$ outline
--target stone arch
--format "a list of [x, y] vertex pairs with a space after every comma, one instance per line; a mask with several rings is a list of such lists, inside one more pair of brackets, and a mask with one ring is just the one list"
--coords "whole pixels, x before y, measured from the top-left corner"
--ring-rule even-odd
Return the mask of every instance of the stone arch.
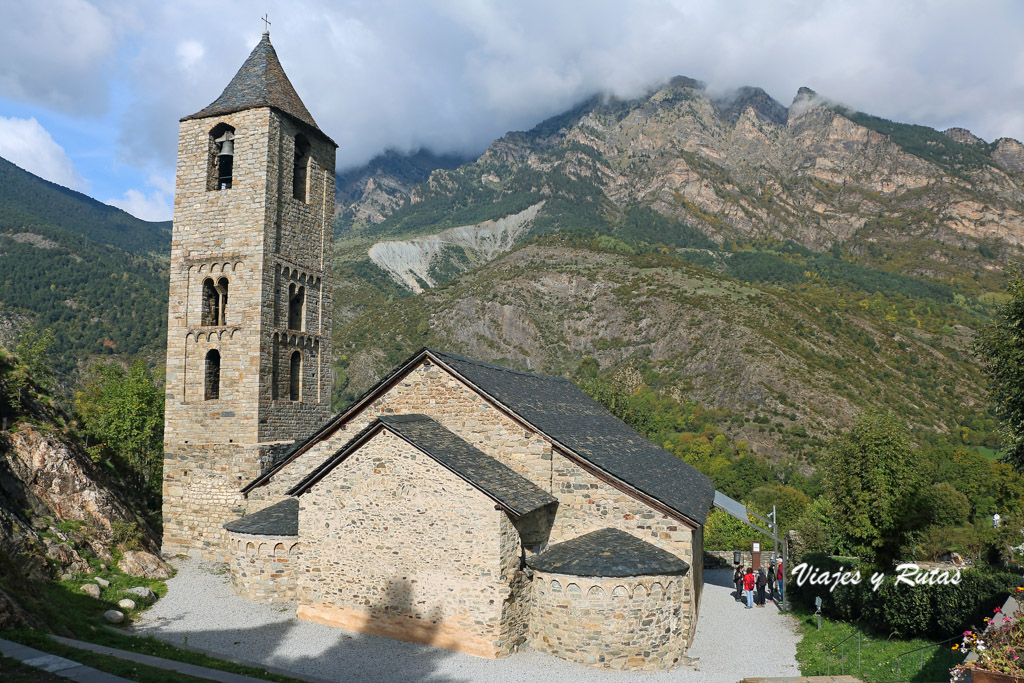
[[294, 401], [300, 401], [302, 392], [302, 352], [297, 350], [292, 352], [289, 362], [289, 400]]
[[306, 136], [300, 133], [295, 136], [294, 141], [293, 180], [292, 184], [293, 198], [302, 202], [307, 202], [309, 173], [311, 161], [311, 146]]
[[663, 594], [663, 585], [659, 582], [654, 582], [650, 588], [650, 595], [652, 599], [660, 599]]
[[286, 553], [285, 547], [283, 543], [277, 543], [273, 549], [273, 555], [276, 557], [280, 557], [285, 555]]
[[219, 399], [220, 395], [221, 363], [221, 357], [218, 349], [212, 349], [207, 352], [205, 359], [204, 386], [204, 400], [214, 400]]
[[582, 597], [582, 590], [578, 584], [574, 583], [569, 583], [566, 587], [566, 595], [573, 598], [578, 598]]
[[234, 264], [232, 271], [241, 271], [243, 267], [243, 261], [239, 261]]
[[627, 599], [631, 596], [629, 592], [624, 586], [620, 585], [614, 588], [612, 592], [612, 598], [617, 599]]
[[206, 272], [206, 268], [207, 268], [206, 264], [199, 264], [197, 272], [198, 274], [202, 274]]
[[296, 542], [291, 545], [288, 549], [288, 556], [292, 556], [300, 552], [301, 548], [300, 543]]
[[209, 153], [207, 191], [227, 190], [231, 188], [233, 183], [233, 158], [234, 136], [235, 129], [227, 123], [222, 122], [213, 127], [209, 133]]
[[550, 589], [552, 593], [560, 594], [562, 591], [562, 586], [558, 580], [552, 580], [550, 583]]
[[248, 541], [246, 545], [246, 555], [250, 555], [254, 554], [255, 549], [255, 545], [252, 541]]
[[634, 589], [633, 596], [634, 600], [642, 599], [646, 599], [648, 596], [648, 591], [643, 584], [637, 584]]
[[185, 336], [185, 340], [186, 344], [197, 341], [197, 340], [195, 336], [192, 332], [188, 332]]
[[263, 556], [267, 553], [266, 549], [269, 545], [265, 542], [263, 542], [258, 545], [257, 552], [257, 556]]
[[606, 598], [606, 593], [604, 589], [600, 586], [595, 585], [591, 587], [587, 593], [587, 599], [593, 601], [604, 601]]

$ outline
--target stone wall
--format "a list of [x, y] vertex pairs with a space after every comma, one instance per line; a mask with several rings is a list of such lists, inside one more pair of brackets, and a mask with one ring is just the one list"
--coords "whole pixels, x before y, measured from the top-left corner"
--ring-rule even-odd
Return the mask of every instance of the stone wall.
[[[254, 509], [237, 492], [266, 468], [270, 448], [307, 436], [329, 418], [331, 386], [330, 353], [330, 261], [333, 241], [334, 147], [323, 135], [270, 108], [262, 108], [180, 122], [178, 160], [171, 252], [166, 381], [164, 514], [164, 551], [173, 554], [182, 552], [217, 560], [227, 560], [226, 534], [219, 526]], [[210, 181], [216, 149], [211, 137], [223, 124], [234, 128], [234, 157], [231, 188], [219, 189]], [[294, 141], [297, 134], [307, 135], [310, 145], [305, 199], [292, 197]], [[206, 279], [228, 282], [224, 317], [213, 324], [203, 318], [203, 286]], [[288, 286], [294, 282], [306, 288], [304, 315], [298, 329], [290, 329], [287, 317]], [[220, 354], [219, 396], [210, 399], [206, 392], [206, 358], [213, 349]], [[290, 357], [296, 351], [302, 355], [300, 401], [289, 401]], [[254, 508], [273, 501], [253, 500]]]
[[[691, 572], [684, 579], [688, 592], [696, 596], [689, 611], [683, 615], [683, 628], [689, 639], [696, 627], [696, 613], [702, 581], [702, 557], [693, 550], [702, 547], [702, 530], [695, 531], [685, 522], [657, 511], [590, 474], [564, 454], [554, 449], [548, 441], [517, 423], [441, 367], [426, 361], [416, 367], [376, 400], [351, 417], [341, 429], [287, 466], [273, 478], [271, 485], [256, 490], [251, 495], [274, 501], [379, 415], [418, 413], [427, 414], [463, 439], [509, 467], [558, 499], [559, 504], [548, 542], [554, 544], [606, 527], [619, 528], [672, 553], [691, 564]], [[527, 549], [542, 551], [543, 545]]]
[[444, 647], [488, 658], [511, 654], [523, 629], [511, 606], [522, 589], [518, 571], [518, 541], [505, 513], [495, 509], [494, 501], [408, 443], [384, 430], [377, 434], [300, 497], [299, 534], [304, 548], [298, 559], [298, 617], [351, 630]]
[[231, 551], [229, 563], [233, 587], [237, 594], [248, 599], [272, 603], [290, 603], [296, 599], [296, 584], [294, 568], [300, 547], [295, 536], [262, 536], [229, 532], [228, 544]]
[[530, 629], [531, 648], [574, 662], [598, 668], [641, 670], [663, 670], [673, 668], [684, 662], [688, 643], [681, 617], [690, 610], [690, 597], [680, 576], [656, 576], [609, 578], [576, 576], [537, 572], [534, 576], [534, 597]]

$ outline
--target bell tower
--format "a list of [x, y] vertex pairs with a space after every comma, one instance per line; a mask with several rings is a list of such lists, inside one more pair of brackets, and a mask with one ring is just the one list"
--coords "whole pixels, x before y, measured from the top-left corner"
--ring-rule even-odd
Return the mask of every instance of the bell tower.
[[333, 240], [335, 143], [321, 131], [289, 81], [266, 32], [220, 96], [206, 108], [180, 120], [171, 259], [166, 375], [165, 446], [163, 493], [163, 552], [226, 559], [224, 524], [248, 511], [240, 489], [263, 471], [281, 448], [310, 434], [329, 417], [331, 389], [330, 338], [331, 310], [330, 272]]

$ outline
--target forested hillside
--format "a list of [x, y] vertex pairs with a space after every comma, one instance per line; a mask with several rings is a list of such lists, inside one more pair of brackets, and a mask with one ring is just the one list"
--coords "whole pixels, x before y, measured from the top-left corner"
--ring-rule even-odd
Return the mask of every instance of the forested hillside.
[[143, 354], [154, 360], [161, 355], [166, 325], [167, 285], [166, 263], [170, 240], [170, 222], [148, 223], [79, 193], [47, 182], [0, 158], [0, 318], [18, 322], [7, 326], [6, 338], [17, 337], [17, 329], [26, 324], [54, 332], [53, 362], [62, 380], [82, 360], [99, 355], [124, 354], [128, 357]]

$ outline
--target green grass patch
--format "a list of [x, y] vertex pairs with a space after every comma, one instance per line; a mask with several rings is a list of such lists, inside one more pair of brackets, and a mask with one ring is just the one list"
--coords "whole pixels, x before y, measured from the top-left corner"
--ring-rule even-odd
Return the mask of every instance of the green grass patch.
[[1003, 452], [984, 446], [977, 446], [973, 449], [987, 459], [994, 462], [999, 460], [1004, 454]]
[[[949, 669], [963, 660], [963, 655], [950, 649], [953, 642], [912, 653], [900, 658], [901, 654], [930, 645], [935, 642], [927, 639], [898, 639], [895, 635], [888, 638], [871, 635], [857, 625], [822, 618], [820, 632], [817, 628], [816, 618], [812, 612], [799, 610], [793, 613], [799, 621], [799, 631], [802, 636], [796, 655], [802, 676], [838, 675], [842, 673], [854, 676], [868, 683], [892, 683], [896, 681], [929, 682], [949, 680]], [[858, 665], [858, 631], [860, 635], [860, 657]]]

